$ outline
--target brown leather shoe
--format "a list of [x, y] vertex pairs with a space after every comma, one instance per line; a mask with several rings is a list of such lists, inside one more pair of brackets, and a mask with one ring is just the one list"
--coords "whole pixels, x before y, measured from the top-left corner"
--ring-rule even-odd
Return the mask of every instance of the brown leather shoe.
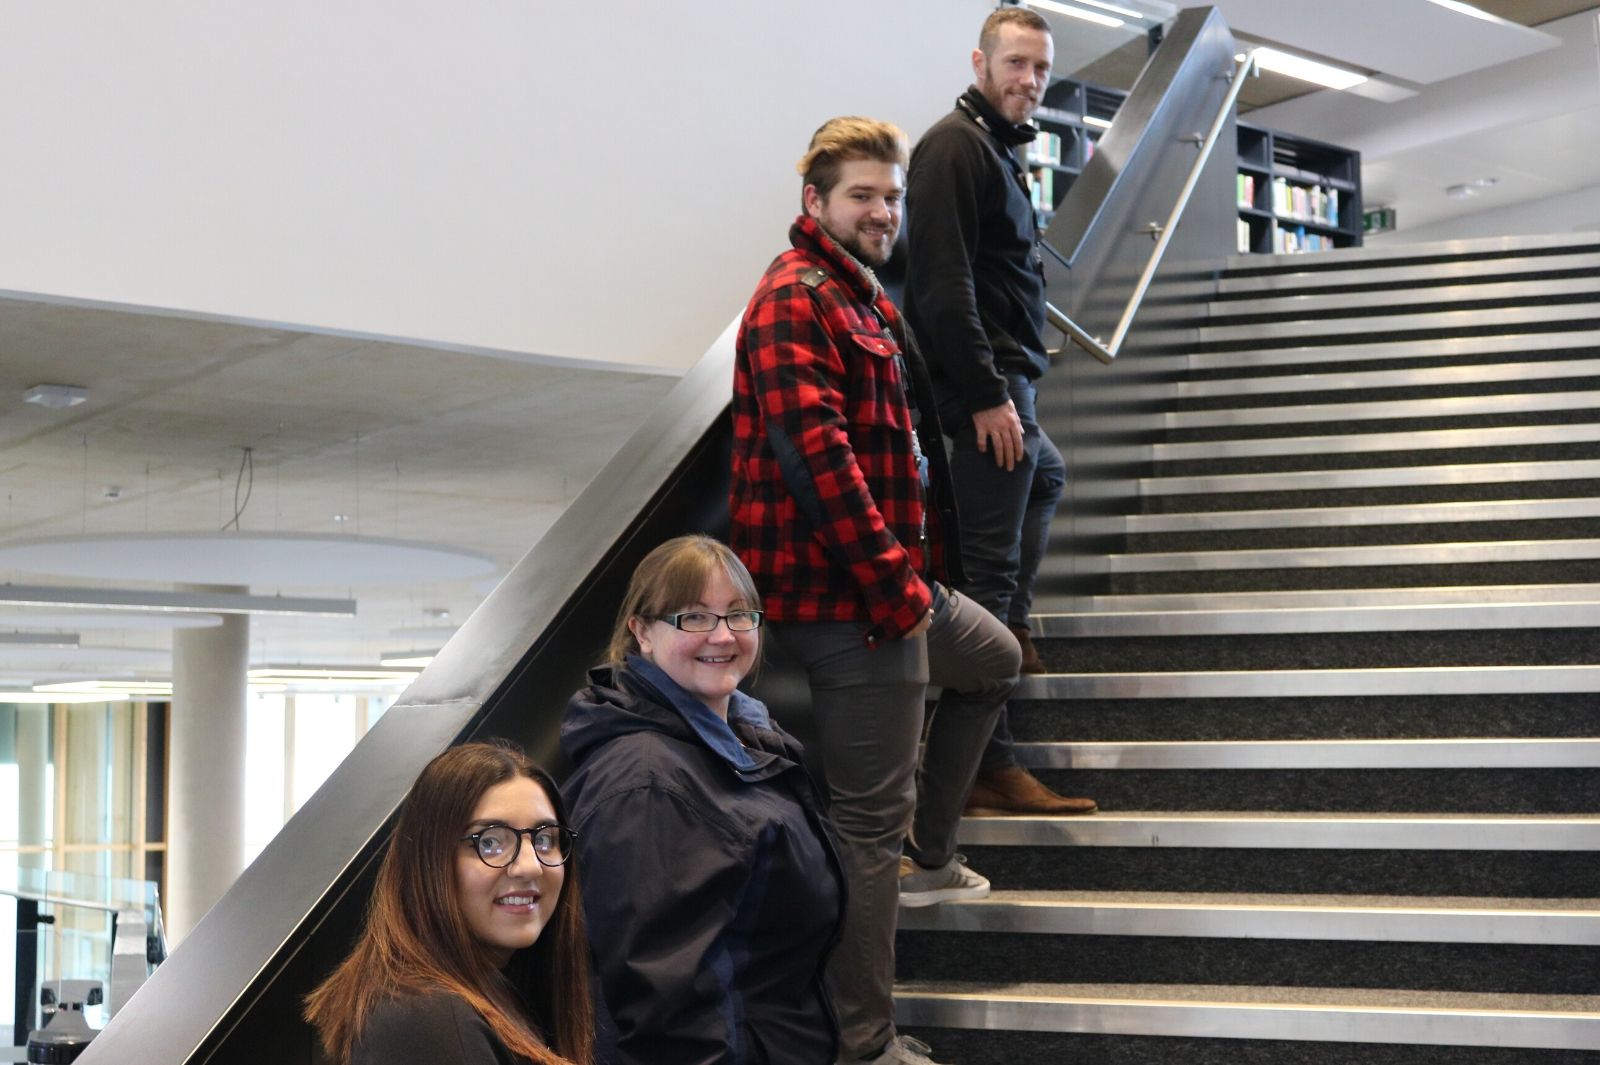
[[1017, 639], [1021, 648], [1022, 658], [1020, 673], [1025, 674], [1045, 674], [1047, 670], [1031, 640], [1030, 630], [1024, 625], [1009, 625], [1009, 629]]
[[1045, 815], [1076, 815], [1093, 813], [1097, 808], [1096, 801], [1086, 798], [1069, 798], [1056, 794], [1021, 766], [1010, 766], [997, 770], [980, 773], [969, 795], [964, 813], [968, 816], [1002, 816], [1016, 814]]

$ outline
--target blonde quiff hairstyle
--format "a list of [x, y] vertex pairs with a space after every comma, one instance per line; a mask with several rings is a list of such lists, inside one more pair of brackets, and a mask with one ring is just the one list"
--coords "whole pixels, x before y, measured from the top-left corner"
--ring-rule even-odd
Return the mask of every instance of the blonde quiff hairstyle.
[[999, 40], [1001, 28], [1008, 24], [1014, 24], [1025, 30], [1044, 32], [1047, 36], [1051, 31], [1048, 21], [1030, 8], [1007, 6], [996, 10], [987, 17], [980, 32], [978, 47], [985, 57], [992, 57]]
[[642, 653], [638, 643], [629, 627], [630, 620], [637, 618], [648, 621], [685, 609], [698, 601], [712, 573], [719, 569], [724, 572], [740, 598], [742, 609], [761, 610], [761, 600], [752, 577], [735, 552], [725, 544], [709, 536], [694, 534], [671, 539], [652, 550], [635, 569], [618, 613], [607, 652], [607, 662], [614, 667], [622, 667], [626, 655]]
[[824, 200], [839, 181], [841, 166], [845, 161], [862, 160], [897, 164], [903, 169], [909, 165], [909, 141], [904, 132], [893, 124], [859, 116], [843, 116], [828, 120], [814, 133], [807, 151], [795, 166], [805, 186], [814, 186]]

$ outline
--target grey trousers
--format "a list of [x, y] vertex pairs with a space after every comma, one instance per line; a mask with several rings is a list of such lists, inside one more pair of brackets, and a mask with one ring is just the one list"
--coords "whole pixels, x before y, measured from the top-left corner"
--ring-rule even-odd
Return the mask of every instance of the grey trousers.
[[[993, 614], [955, 592], [936, 594], [935, 616], [925, 636], [865, 647], [863, 625], [852, 623], [773, 624], [772, 633], [808, 672], [821, 755], [831, 796], [831, 817], [840, 840], [849, 895], [842, 938], [830, 961], [830, 975], [842, 1036], [842, 1059], [853, 1059], [877, 1052], [893, 1037], [894, 943], [898, 910], [898, 867], [902, 851], [929, 868], [944, 865], [955, 853], [957, 825], [995, 719], [1016, 684], [1020, 668], [1019, 643]], [[917, 746], [923, 738], [926, 690], [930, 682], [944, 689], [927, 728], [920, 766]]]

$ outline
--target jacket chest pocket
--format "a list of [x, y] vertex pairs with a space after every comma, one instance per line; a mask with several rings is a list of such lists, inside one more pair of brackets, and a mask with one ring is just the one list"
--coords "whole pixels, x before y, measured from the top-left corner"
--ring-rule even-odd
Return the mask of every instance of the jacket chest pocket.
[[910, 429], [910, 421], [899, 347], [892, 337], [873, 333], [852, 332], [849, 338], [859, 357], [855, 359], [850, 417], [851, 423], [861, 425], [888, 426], [900, 429]]

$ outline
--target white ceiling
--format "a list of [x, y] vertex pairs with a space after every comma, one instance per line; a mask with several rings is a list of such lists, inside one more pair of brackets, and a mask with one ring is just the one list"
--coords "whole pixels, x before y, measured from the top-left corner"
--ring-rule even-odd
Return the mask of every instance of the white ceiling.
[[[487, 343], [473, 316], [497, 310], [447, 269], [393, 290], [363, 280], [353, 291], [365, 314], [340, 321], [342, 281], [324, 243], [291, 248], [315, 284], [318, 330], [218, 318], [255, 307], [194, 301], [216, 315], [182, 316], [16, 292], [140, 290], [141, 274], [87, 248], [64, 246], [42, 282], [0, 252], [13, 297], [0, 293], [0, 543], [44, 537], [219, 530], [232, 516], [243, 447], [253, 448], [254, 486], [238, 526], [244, 531], [423, 540], [489, 556], [501, 575], [532, 545], [675, 379], [362, 338], [376, 307], [434, 302], [434, 320], [459, 327], [411, 333], [462, 344]], [[682, 48], [661, 49], [662, 26], [641, 21], [622, 87], [607, 83], [604, 111], [622, 122], [582, 123], [587, 82], [575, 66], [527, 94], [562, 111], [568, 173], [607, 191], [599, 197], [538, 182], [516, 190], [521, 252], [561, 263], [558, 281], [511, 286], [538, 298], [537, 321], [579, 353], [626, 365], [664, 334], [681, 367], [714, 339], [780, 240], [794, 203], [790, 162], [817, 119], [844, 110], [879, 111], [916, 131], [959, 91], [978, 3], [955, 0], [934, 7], [911, 40], [920, 67], [883, 63], [872, 49], [851, 44], [851, 75], [826, 77], [824, 100], [794, 93], [831, 39], [745, 28], [764, 50], [740, 61], [738, 78], [721, 77], [709, 40], [728, 29], [726, 15], [695, 15]], [[1416, 85], [1417, 96], [1392, 104], [1320, 92], [1251, 115], [1252, 120], [1362, 149], [1369, 201], [1397, 204], [1403, 227], [1600, 184], [1600, 79], [1592, 12], [1529, 30], [1473, 20], [1420, 0], [1220, 0], [1234, 29]], [[254, 661], [374, 664], [381, 653], [436, 644], [481, 601], [488, 584], [465, 578], [367, 587], [286, 583], [252, 590], [358, 598], [356, 618], [253, 618]], [[101, 620], [81, 623], [88, 649], [7, 649], [0, 663], [9, 680], [162, 673], [167, 667], [167, 634]], [[159, 254], [165, 232], [212, 232], [235, 208], [269, 226], [285, 207], [218, 189], [185, 218], [181, 202], [163, 202], [140, 255]], [[66, 195], [37, 159], [0, 180], [10, 203], [48, 204]], [[428, 240], [449, 246], [451, 218], [472, 208], [472, 197], [433, 193], [424, 199]], [[87, 386], [89, 402], [61, 412], [21, 404], [23, 390], [44, 382]], [[209, 260], [185, 244], [186, 275], [225, 270], [242, 245], [220, 238]], [[652, 62], [697, 85], [694, 108], [653, 87]], [[342, 178], [382, 183], [386, 169], [349, 169], [369, 138], [341, 138]], [[583, 230], [583, 257], [538, 243], [552, 221]], [[5, 610], [0, 628], [67, 629], [68, 618], [26, 611]], [[315, 187], [314, 177], [267, 156], [248, 160], [276, 181]], [[1442, 188], [1485, 175], [1500, 180], [1474, 202], [1447, 201]], [[468, 191], [483, 157], [463, 143], [446, 162]], [[543, 110], [490, 115], [497, 137], [520, 121], [547, 131]], [[751, 18], [790, 27], [815, 6], [794, 3]], [[87, 583], [0, 565], [0, 582]], [[783, 78], [753, 74], [775, 48], [790, 54]], [[656, 151], [580, 151], [583, 145], [627, 145], [644, 131]], [[134, 566], [110, 584], [168, 588]], [[147, 158], [158, 138], [129, 138], [129, 166]], [[617, 278], [608, 269], [637, 252], [652, 266]], [[538, 65], [505, 66], [507, 78], [540, 78]], [[644, 177], [627, 196], [615, 193], [621, 171]], [[353, 236], [338, 233], [338, 262], [351, 261]], [[131, 21], [119, 33], [157, 32], [157, 23]], [[140, 112], [141, 130], [160, 127], [158, 110]], [[27, 224], [49, 230], [53, 219], [34, 210]], [[352, 40], [371, 24], [351, 17]], [[782, 106], [781, 123], [758, 120]], [[102, 202], [127, 214], [139, 205]]]

